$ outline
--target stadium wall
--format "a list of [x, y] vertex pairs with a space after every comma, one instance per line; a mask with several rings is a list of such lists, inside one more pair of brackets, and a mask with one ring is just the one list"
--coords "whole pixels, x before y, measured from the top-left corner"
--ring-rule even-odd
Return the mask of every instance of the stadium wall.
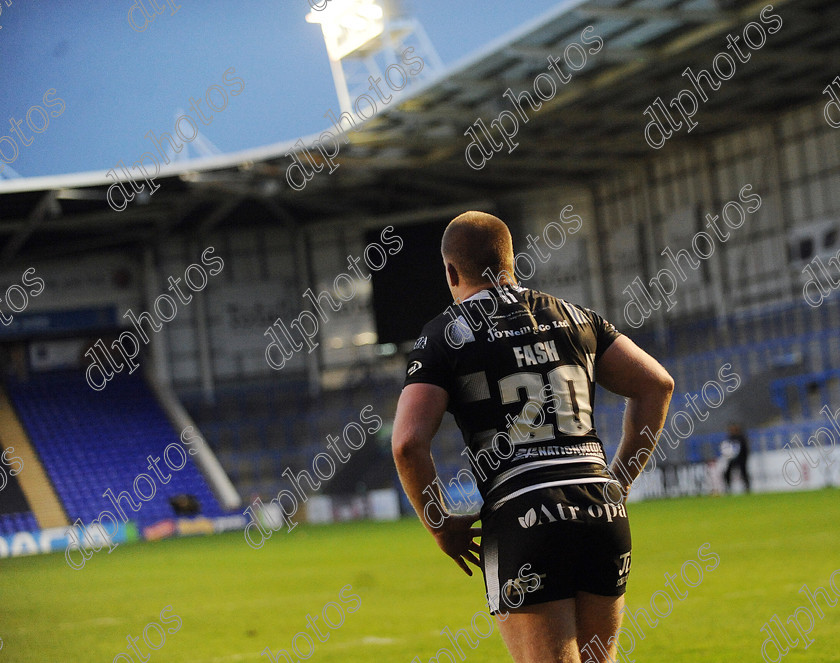
[[[29, 299], [26, 311], [39, 311], [62, 308], [114, 305], [125, 308], [137, 305], [140, 299], [140, 264], [136, 256], [123, 252], [110, 252], [96, 255], [77, 262], [68, 260], [40, 261], [27, 266], [36, 270], [33, 275], [44, 279], [49, 285], [39, 294]], [[0, 275], [4, 284], [20, 283], [24, 267], [3, 268]]]
[[[264, 334], [279, 318], [288, 327], [305, 311], [318, 313], [306, 291], [316, 298], [324, 291], [328, 291], [340, 308], [335, 312], [324, 296], [319, 300], [326, 319], [318, 316], [318, 335], [312, 342], [318, 346], [309, 353], [306, 346], [287, 360], [282, 370], [283, 375], [302, 375], [314, 369], [343, 365], [374, 357], [373, 339], [374, 325], [370, 282], [353, 275], [347, 264], [348, 257], [360, 258], [365, 248], [363, 232], [360, 228], [320, 228], [316, 230], [300, 228], [237, 228], [215, 233], [206, 239], [225, 260], [226, 268], [202, 293], [204, 305], [187, 307], [167, 328], [167, 353], [173, 384], [187, 388], [202, 381], [201, 330], [206, 326], [212, 381], [245, 381], [280, 375], [280, 371], [271, 368], [266, 359], [266, 348], [272, 337]], [[173, 238], [161, 251], [159, 274], [162, 278], [183, 268], [201, 249], [183, 238]], [[345, 293], [356, 292], [346, 302], [334, 296], [334, 280], [341, 274], [349, 275], [353, 288], [344, 280]], [[362, 274], [369, 273], [362, 261]]]
[[[786, 304], [803, 303], [804, 268], [814, 256], [830, 257], [840, 251], [840, 134], [825, 123], [822, 103], [787, 112], [775, 121], [709, 140], [677, 143], [621, 174], [592, 182], [588, 186], [529, 191], [503, 203], [511, 211], [517, 251], [527, 250], [527, 236], [539, 237], [548, 223], [557, 221], [568, 204], [582, 220], [581, 228], [546, 263], [537, 262], [536, 275], [525, 283], [599, 310], [625, 331], [665, 329], [672, 322], [713, 318]], [[626, 305], [634, 298], [644, 301], [635, 282], [643, 284], [651, 298], [664, 304], [641, 320], [625, 313]], [[665, 268], [676, 276], [676, 289], [667, 301], [649, 281]], [[682, 275], [664, 252], [667, 246], [675, 256], [685, 249], [698, 267], [691, 269], [684, 258], [679, 259]], [[719, 235], [709, 224], [708, 215], [718, 216]], [[694, 239], [702, 231], [712, 238], [712, 247], [704, 238]], [[724, 208], [734, 227], [727, 226], [722, 217]], [[666, 274], [660, 280], [667, 290], [671, 285]], [[834, 244], [827, 246], [824, 240], [833, 237]], [[702, 253], [695, 254], [693, 240]], [[741, 220], [738, 207], [745, 211]]]
[[[825, 123], [821, 104], [786, 113], [776, 122], [754, 127], [700, 144], [683, 143], [628, 174], [596, 183], [592, 188], [599, 225], [606, 230], [603, 259], [607, 315], [627, 328], [625, 307], [630, 298], [625, 290], [638, 276], [645, 285], [663, 268], [676, 271], [672, 261], [661, 253], [668, 246], [675, 254], [684, 248], [691, 254], [693, 237], [702, 230], [714, 237], [714, 253], [694, 270], [683, 267], [686, 279], [679, 279], [672, 309], [656, 311], [644, 324], [664, 325], [673, 320], [717, 316], [789, 302], [803, 302], [804, 266], [808, 259], [796, 254], [798, 237], [807, 237], [812, 225], [816, 234], [825, 234], [828, 227], [840, 232], [840, 134]], [[706, 214], [721, 215], [726, 204], [734, 200], [747, 210], [756, 205], [742, 202], [754, 194], [760, 196], [760, 206], [736, 229], [719, 224], [728, 238], [722, 242], [707, 225]], [[839, 238], [830, 253], [840, 250]], [[788, 246], [793, 244], [794, 255], [789, 256]]]

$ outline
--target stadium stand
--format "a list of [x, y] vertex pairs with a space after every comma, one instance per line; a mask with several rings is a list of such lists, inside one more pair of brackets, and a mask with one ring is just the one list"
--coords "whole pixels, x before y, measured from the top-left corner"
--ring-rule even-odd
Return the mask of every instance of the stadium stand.
[[11, 535], [17, 532], [26, 531], [34, 531], [38, 529], [38, 525], [37, 520], [32, 512], [26, 512], [0, 515], [0, 535]]
[[[10, 398], [21, 419], [71, 522], [79, 518], [87, 525], [104, 510], [114, 511], [114, 507], [104, 493], [109, 487], [116, 496], [126, 490], [140, 507], [135, 513], [124, 498], [120, 505], [130, 520], [142, 527], [176, 515], [167, 498], [180, 494], [191, 494], [197, 497], [204, 517], [222, 516], [223, 512], [210, 488], [194, 464], [188, 459], [182, 470], [169, 469], [162, 459], [159, 466], [164, 478], [169, 474], [172, 478], [163, 486], [148, 467], [147, 455], [159, 458], [170, 443], [181, 445], [178, 433], [172, 427], [141, 375], [118, 375], [95, 403], [91, 401], [84, 375], [77, 371], [53, 371], [33, 374], [27, 379], [9, 378], [7, 386]], [[38, 529], [32, 513], [0, 518], [0, 525], [5, 532]], [[134, 482], [139, 474], [150, 476], [155, 485], [155, 495], [146, 502], [135, 497]], [[170, 453], [174, 468], [181, 463], [183, 457], [176, 453]], [[146, 496], [149, 491], [148, 483], [141, 481], [138, 489]]]
[[[217, 389], [216, 400], [211, 404], [205, 402], [197, 391], [182, 395], [182, 400], [243, 498], [255, 495], [270, 499], [281, 488], [288, 488], [288, 481], [281, 476], [286, 467], [296, 472], [310, 467], [315, 456], [325, 451], [328, 435], [341, 436], [342, 430], [349, 422], [358, 421], [359, 411], [367, 405], [373, 405], [373, 413], [386, 420], [393, 415], [401, 386], [390, 379], [370, 380], [334, 391], [326, 391], [316, 397], [309, 395], [305, 381], [277, 380], [245, 386], [231, 385]], [[388, 451], [387, 468], [381, 468], [382, 481], [389, 485], [393, 483], [393, 468]], [[330, 493], [330, 484], [340, 483], [338, 474], [320, 492]]]

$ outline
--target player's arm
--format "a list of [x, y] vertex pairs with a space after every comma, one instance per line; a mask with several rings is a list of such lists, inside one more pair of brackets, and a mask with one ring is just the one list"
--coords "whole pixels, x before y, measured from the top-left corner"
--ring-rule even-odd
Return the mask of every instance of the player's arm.
[[472, 539], [480, 534], [480, 528], [470, 528], [478, 516], [461, 516], [446, 514], [443, 523], [436, 527], [426, 519], [427, 507], [436, 500], [436, 510], [444, 504], [435, 481], [437, 474], [431, 454], [431, 442], [439, 427], [448, 404], [448, 394], [445, 389], [435, 385], [423, 383], [414, 383], [405, 386], [399, 400], [392, 435], [392, 450], [397, 470], [403, 487], [421, 521], [445, 553], [451, 557], [469, 575], [473, 575], [466, 562], [477, 564], [479, 547]]
[[640, 432], [647, 427], [656, 434], [663, 428], [674, 386], [673, 378], [655, 359], [645, 352], [626, 336], [619, 336], [602, 355], [596, 366], [596, 381], [605, 388], [628, 399], [623, 422], [623, 435], [609, 469], [623, 485], [625, 494], [629, 491], [630, 486], [641, 471], [656, 443]]

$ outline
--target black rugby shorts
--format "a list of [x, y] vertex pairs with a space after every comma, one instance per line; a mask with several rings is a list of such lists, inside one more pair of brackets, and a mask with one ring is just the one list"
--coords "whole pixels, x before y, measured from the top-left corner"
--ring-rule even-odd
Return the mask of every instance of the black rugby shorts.
[[[482, 513], [482, 567], [491, 615], [524, 606], [574, 597], [580, 591], [606, 596], [619, 596], [625, 593], [630, 566], [631, 538], [625, 506], [619, 502], [620, 488], [614, 483], [595, 482], [570, 484], [530, 491], [505, 502], [491, 513]], [[604, 490], [616, 492], [611, 497], [615, 504], [604, 498]]]

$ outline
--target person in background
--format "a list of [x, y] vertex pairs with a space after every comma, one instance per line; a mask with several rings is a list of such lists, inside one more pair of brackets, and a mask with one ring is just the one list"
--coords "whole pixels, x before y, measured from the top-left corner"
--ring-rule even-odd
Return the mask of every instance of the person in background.
[[729, 458], [729, 460], [723, 476], [727, 492], [731, 492], [731, 477], [733, 469], [737, 467], [740, 472], [745, 488], [745, 492], [750, 492], [750, 480], [748, 472], [747, 463], [749, 452], [749, 446], [748, 441], [739, 424], [733, 422], [728, 425], [728, 437], [722, 444], [722, 452], [724, 456]]

